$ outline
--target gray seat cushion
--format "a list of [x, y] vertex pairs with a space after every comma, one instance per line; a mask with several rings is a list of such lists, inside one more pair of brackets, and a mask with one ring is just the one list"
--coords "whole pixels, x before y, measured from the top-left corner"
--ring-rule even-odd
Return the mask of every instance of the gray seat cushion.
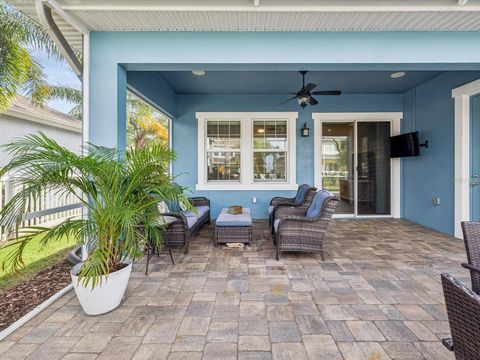
[[274, 207], [275, 206], [270, 206], [269, 205], [268, 210], [269, 215], [271, 215], [273, 213]]
[[187, 223], [188, 228], [190, 229], [195, 225], [198, 220], [197, 218], [193, 216], [188, 216], [190, 217], [186, 217]]
[[192, 211], [182, 211], [182, 214], [187, 217], [194, 217], [198, 219], [198, 218], [202, 217], [205, 213], [209, 211], [209, 206], [197, 206], [196, 209], [196, 213]]
[[251, 212], [250, 208], [243, 208], [243, 214], [234, 215], [228, 214], [228, 209], [224, 208], [221, 212], [217, 218], [216, 222], [216, 226], [229, 226], [233, 227], [238, 226], [252, 226], [252, 221]]
[[274, 231], [277, 232], [279, 223], [280, 223], [280, 220], [278, 219], [274, 221]]

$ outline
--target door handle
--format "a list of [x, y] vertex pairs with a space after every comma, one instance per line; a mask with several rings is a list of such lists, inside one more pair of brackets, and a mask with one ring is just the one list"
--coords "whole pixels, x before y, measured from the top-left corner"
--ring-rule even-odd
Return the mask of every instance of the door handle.
[[472, 181], [471, 186], [474, 187], [478, 187], [479, 185], [479, 176], [478, 174], [474, 174], [472, 177]]

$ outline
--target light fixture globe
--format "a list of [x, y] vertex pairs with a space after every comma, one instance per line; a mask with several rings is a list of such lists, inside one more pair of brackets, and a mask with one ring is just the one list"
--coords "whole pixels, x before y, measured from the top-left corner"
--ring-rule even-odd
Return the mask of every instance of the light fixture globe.
[[401, 78], [405, 76], [406, 74], [407, 73], [401, 71], [399, 72], [395, 72], [390, 75], [390, 77], [395, 79], [397, 78]]
[[298, 104], [303, 108], [305, 108], [309, 103], [310, 97], [307, 95], [300, 95], [298, 98]]

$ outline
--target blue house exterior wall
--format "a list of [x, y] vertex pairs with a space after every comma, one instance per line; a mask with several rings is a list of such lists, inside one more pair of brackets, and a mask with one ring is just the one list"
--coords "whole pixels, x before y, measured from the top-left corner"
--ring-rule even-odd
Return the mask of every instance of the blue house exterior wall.
[[88, 39], [90, 47], [89, 76], [89, 141], [103, 145], [125, 147], [125, 138], [123, 121], [125, 109], [122, 105], [125, 101], [124, 83], [126, 70], [192, 70], [200, 67], [205, 70], [240, 69], [296, 70], [307, 67], [311, 70], [416, 70], [480, 69], [480, 46], [480, 32], [280, 32], [100, 32], [91, 32]]
[[[314, 184], [314, 143], [312, 111], [331, 112], [401, 112], [403, 108], [403, 94], [369, 94], [367, 95], [343, 95], [339, 97], [329, 97], [321, 98], [321, 105], [314, 107], [308, 107], [303, 110], [294, 102], [281, 106], [277, 105], [283, 100], [284, 96], [280, 95], [177, 95], [177, 117], [173, 122], [173, 147], [177, 153], [177, 160], [174, 164], [173, 169], [179, 183], [194, 190], [197, 182], [197, 120], [195, 116], [195, 112], [243, 112], [298, 111], [296, 139], [296, 175], [298, 184], [305, 183]], [[285, 191], [200, 191], [195, 194], [206, 196], [212, 200], [212, 212], [215, 217], [221, 208], [233, 204], [248, 206], [252, 208], [254, 218], [268, 218], [267, 211], [270, 199], [275, 196], [293, 196], [295, 192]], [[300, 136], [300, 130], [305, 121], [311, 130], [311, 135], [306, 138]], [[257, 204], [252, 204], [252, 197], [257, 197]]]
[[[447, 72], [411, 90], [404, 94], [404, 119], [402, 125], [402, 132], [419, 131], [421, 143], [428, 139], [431, 146], [427, 149], [422, 149], [420, 157], [403, 159], [403, 217], [436, 230], [453, 235], [454, 231], [454, 187], [455, 183], [454, 164], [454, 100], [451, 93], [452, 89], [480, 78], [480, 72]], [[442, 200], [440, 205], [433, 205], [433, 198], [438, 196]]]
[[[458, 72], [458, 70], [480, 70], [480, 32], [423, 32], [313, 33], [225, 33], [99, 32], [90, 34], [89, 115], [89, 140], [100, 145], [125, 147], [125, 104], [127, 80], [139, 90], [143, 87], [146, 96], [175, 118], [173, 125], [173, 143], [179, 154], [174, 170], [181, 182], [193, 188], [196, 183], [196, 123], [194, 111], [279, 111], [278, 98], [274, 96], [236, 96], [228, 97], [175, 95], [166, 87], [162, 96], [158, 96], [151, 82], [144, 79], [128, 80], [130, 70], [189, 70], [200, 68], [207, 70], [297, 70], [304, 67], [313, 70], [405, 70], [454, 70], [419, 86], [413, 91], [397, 95], [347, 95], [337, 98], [323, 99], [319, 111], [328, 112], [369, 111], [404, 111], [403, 131], [411, 131], [415, 112], [415, 129], [421, 131], [422, 137], [431, 141], [431, 148], [423, 151], [424, 155], [415, 159], [405, 159], [402, 163], [402, 213], [405, 218], [449, 234], [453, 233], [454, 184], [453, 167], [454, 116], [451, 89], [479, 78], [479, 73]], [[269, 198], [276, 195], [291, 195], [291, 192], [212, 192], [202, 192], [212, 199], [214, 217], [222, 205], [241, 202], [252, 207], [256, 218], [265, 218]], [[313, 135], [307, 139], [299, 138], [297, 142], [297, 183], [313, 182]], [[306, 122], [313, 129], [310, 110], [303, 111], [293, 104], [284, 107], [285, 111], [300, 111], [297, 130]], [[435, 195], [442, 199], [441, 206], [433, 206], [432, 199]], [[253, 196], [258, 198], [257, 204], [250, 203]]]

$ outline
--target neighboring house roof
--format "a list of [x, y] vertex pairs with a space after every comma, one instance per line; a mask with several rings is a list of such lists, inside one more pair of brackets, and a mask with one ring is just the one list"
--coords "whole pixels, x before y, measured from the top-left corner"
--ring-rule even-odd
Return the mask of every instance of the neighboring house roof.
[[[90, 31], [480, 31], [480, 0], [352, 0], [348, 1], [328, 0], [165, 0], [140, 0], [136, 1], [118, 0], [44, 0], [53, 10], [53, 18], [72, 47], [80, 51], [82, 47], [82, 32], [86, 29]], [[9, 0], [15, 7], [34, 19], [38, 19], [35, 7], [35, 0]]]
[[13, 117], [58, 128], [69, 130], [73, 132], [82, 132], [82, 122], [68, 115], [55, 110], [46, 106], [40, 107], [35, 105], [25, 97], [18, 95], [16, 99], [9, 109], [2, 114], [4, 114]]

